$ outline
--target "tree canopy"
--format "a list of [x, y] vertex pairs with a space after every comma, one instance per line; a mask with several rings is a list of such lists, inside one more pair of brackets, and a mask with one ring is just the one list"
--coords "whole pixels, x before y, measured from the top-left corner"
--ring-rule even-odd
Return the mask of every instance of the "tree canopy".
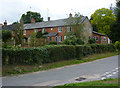
[[31, 22], [32, 17], [36, 22], [41, 22], [42, 21], [41, 14], [37, 12], [33, 12], [30, 11], [26, 12], [26, 14], [22, 14], [21, 20], [22, 18], [24, 22], [24, 24], [28, 23], [32, 23]]
[[2, 40], [5, 44], [10, 38], [11, 40], [12, 35], [10, 31], [8, 30], [2, 30]]
[[105, 8], [102, 8], [97, 10], [91, 15], [91, 22], [92, 26], [95, 26], [93, 27], [94, 29], [92, 30], [96, 31], [96, 30], [101, 33], [108, 35], [110, 32], [110, 26], [114, 21], [115, 23], [116, 18], [114, 14], [111, 12], [113, 11]]
[[113, 42], [118, 41], [120, 41], [120, 1], [116, 3], [116, 6], [114, 11], [116, 12], [114, 12], [116, 17], [116, 21], [111, 24], [111, 31], [109, 35], [110, 39], [112, 39]]

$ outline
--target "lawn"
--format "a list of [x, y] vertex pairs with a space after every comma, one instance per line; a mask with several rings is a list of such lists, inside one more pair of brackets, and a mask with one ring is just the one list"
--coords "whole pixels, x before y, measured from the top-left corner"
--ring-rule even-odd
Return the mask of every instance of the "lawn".
[[3, 65], [2, 68], [2, 76], [10, 76], [15, 75], [28, 73], [33, 72], [46, 70], [55, 68], [60, 67], [66, 66], [69, 65], [78, 64], [92, 61], [100, 59], [107, 57], [113, 56], [118, 54], [115, 52], [108, 52], [106, 53], [96, 54], [90, 55], [86, 57], [82, 58], [82, 60], [78, 60], [74, 59], [70, 60], [66, 60], [57, 62], [51, 63], [40, 65]]
[[[74, 86], [75, 87], [75, 86], [79, 86], [80, 88], [84, 88], [85, 87], [85, 88], [88, 88], [89, 87], [89, 88], [118, 88], [118, 79], [105, 79], [105, 80], [100, 80], [100, 81], [90, 81], [91, 82], [71, 83], [71, 84], [64, 84], [65, 85], [57, 86], [53, 88], [70, 88], [70, 86]], [[81, 86], [81, 87], [80, 86]]]

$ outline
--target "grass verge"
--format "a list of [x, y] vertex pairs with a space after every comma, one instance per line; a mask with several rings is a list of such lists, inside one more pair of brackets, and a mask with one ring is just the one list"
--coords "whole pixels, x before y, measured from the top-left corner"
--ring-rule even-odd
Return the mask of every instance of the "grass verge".
[[2, 68], [2, 76], [9, 76], [21, 74], [32, 72], [40, 71], [45, 70], [51, 69], [64, 66], [69, 65], [78, 64], [92, 61], [100, 59], [107, 57], [113, 56], [119, 54], [115, 52], [108, 52], [106, 53], [96, 54], [90, 55], [86, 57], [82, 58], [82, 60], [78, 60], [74, 59], [62, 61], [51, 63], [40, 65], [3, 65]]
[[[112, 88], [110, 87], [115, 88], [119, 88], [118, 85], [118, 79], [104, 79], [106, 80], [94, 81], [86, 82], [76, 83], [66, 84], [59, 86], [53, 87], [56, 88], [68, 88], [69, 87], [70, 88], [71, 85], [71, 87], [74, 86], [79, 86], [80, 88], [84, 88], [84, 87], [87, 88], [85, 87], [94, 88]], [[80, 87], [81, 85], [82, 87]], [[115, 87], [112, 87], [113, 86]]]

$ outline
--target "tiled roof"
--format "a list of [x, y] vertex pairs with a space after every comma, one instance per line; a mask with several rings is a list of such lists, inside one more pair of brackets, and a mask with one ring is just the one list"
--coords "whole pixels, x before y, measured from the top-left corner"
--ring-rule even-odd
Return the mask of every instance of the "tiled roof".
[[[41, 22], [34, 23], [24, 24], [24, 29], [28, 30], [29, 29], [34, 29], [43, 28], [54, 27], [58, 27], [68, 25], [68, 23], [69, 19], [67, 18], [65, 19], [53, 20], [49, 21]], [[15, 30], [15, 26], [13, 23], [12, 25], [4, 26], [2, 26], [2, 29], [9, 30]], [[81, 17], [81, 23], [87, 18], [86, 15], [85, 17]], [[73, 18], [72, 22], [76, 21], [74, 19]]]
[[91, 32], [102, 36], [106, 36], [107, 35], [99, 33], [97, 32], [93, 31]]
[[55, 36], [59, 33], [49, 33], [47, 34], [43, 36]]

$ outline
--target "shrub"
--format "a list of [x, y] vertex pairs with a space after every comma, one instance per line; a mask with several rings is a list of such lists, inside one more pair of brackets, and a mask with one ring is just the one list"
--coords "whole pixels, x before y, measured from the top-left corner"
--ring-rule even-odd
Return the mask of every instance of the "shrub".
[[56, 41], [53, 41], [49, 42], [49, 45], [57, 45], [57, 42]]
[[118, 41], [116, 41], [115, 44], [116, 51], [120, 51], [120, 42]]
[[92, 38], [87, 41], [89, 42], [87, 43], [92, 44], [96, 42], [94, 38]]

